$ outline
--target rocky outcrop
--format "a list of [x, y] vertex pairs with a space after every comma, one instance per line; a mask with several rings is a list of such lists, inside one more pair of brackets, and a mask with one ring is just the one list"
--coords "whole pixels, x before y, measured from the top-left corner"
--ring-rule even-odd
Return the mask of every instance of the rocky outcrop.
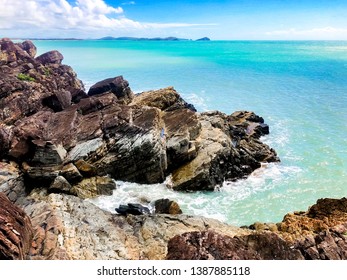
[[176, 110], [181, 109], [188, 109], [196, 113], [196, 109], [193, 105], [186, 102], [182, 98], [173, 87], [169, 87], [158, 90], [155, 90], [139, 93], [130, 105], [143, 107], [144, 106], [154, 107], [167, 112]]
[[[36, 47], [29, 41], [14, 43], [8, 39], [0, 39], [0, 192], [6, 194], [11, 201], [24, 210], [31, 219], [34, 236], [31, 244], [32, 235], [27, 217], [7, 200], [0, 204], [2, 224], [0, 242], [2, 258], [19, 259], [26, 258], [39, 259], [165, 259], [168, 253], [168, 258], [179, 259], [346, 259], [346, 199], [336, 200], [322, 200], [305, 212], [288, 214], [281, 223], [275, 224], [256, 223], [248, 228], [236, 228], [214, 220], [183, 215], [177, 203], [163, 199], [155, 203], [155, 213], [137, 212], [135, 217], [129, 211], [122, 215], [115, 215], [104, 211], [84, 199], [101, 195], [111, 195], [116, 187], [114, 179], [142, 183], [154, 183], [167, 182], [168, 187], [181, 191], [213, 190], [222, 184], [225, 179], [232, 180], [243, 178], [264, 164], [279, 161], [275, 151], [263, 143], [260, 137], [269, 133], [269, 128], [261, 117], [252, 112], [241, 111], [228, 115], [217, 111], [201, 113], [195, 111], [194, 106], [184, 101], [174, 88], [170, 87], [134, 95], [125, 79], [121, 76], [104, 80], [92, 86], [88, 95], [84, 90], [82, 83], [70, 67], [62, 64], [63, 56], [56, 50], [36, 57]], [[132, 211], [134, 205], [126, 205]], [[29, 244], [33, 245], [28, 253]]]
[[0, 260], [23, 260], [28, 258], [32, 240], [33, 236], [33, 231], [31, 223], [29, 218], [22, 209], [16, 206], [7, 198], [5, 194], [0, 192]]
[[247, 176], [253, 171], [261, 166], [261, 162], [274, 162], [279, 161], [274, 150], [259, 141], [259, 137], [268, 133], [262, 119], [251, 112], [237, 112], [229, 116], [219, 112], [210, 112], [199, 115], [200, 133], [194, 134], [195, 138], [189, 146], [190, 150], [196, 151], [194, 158], [172, 171], [172, 178], [173, 188], [177, 190], [213, 190], [216, 185], [221, 185], [224, 180], [233, 180]]
[[189, 104], [171, 87], [142, 93], [134, 96], [127, 81], [121, 76], [104, 80], [91, 87], [87, 95], [83, 90], [83, 86], [71, 68], [62, 64], [63, 56], [57, 51], [48, 52], [35, 58], [36, 48], [30, 41], [16, 44], [7, 39], [0, 40], [2, 62], [0, 68], [3, 78], [0, 87], [0, 156], [7, 161], [12, 160], [18, 163], [29, 188], [34, 188], [38, 185], [48, 188], [52, 191], [70, 192], [85, 197], [85, 193], [76, 190], [83, 179], [109, 176], [114, 179], [143, 183], [162, 183], [171, 174], [172, 188], [176, 190], [212, 190], [226, 179], [237, 179], [246, 176], [265, 162], [278, 161], [275, 151], [259, 141], [259, 136], [270, 133], [262, 118], [250, 112], [238, 112], [229, 116], [219, 112], [197, 113], [193, 105]]
[[167, 259], [172, 260], [272, 260], [276, 259], [283, 260], [299, 260], [303, 258], [299, 250], [293, 249], [283, 240], [273, 233], [253, 234], [245, 236], [230, 237], [216, 233], [212, 231], [204, 231], [200, 232], [192, 232], [177, 236], [171, 239], [168, 244], [168, 252]]
[[250, 226], [251, 232], [242, 236], [231, 237], [210, 231], [196, 232], [191, 232], [176, 236], [168, 242], [168, 252], [167, 259], [240, 259], [244, 260], [255, 259], [268, 259], [287, 260], [294, 259], [298, 260], [302, 259], [311, 260], [347, 260], [347, 198], [340, 199], [321, 199], [306, 212], [289, 213], [284, 217], [283, 221], [277, 224], [270, 224], [256, 223]]
[[165, 259], [167, 252], [167, 242], [176, 235], [189, 231], [206, 230], [212, 227], [216, 232], [230, 236], [246, 234], [249, 230], [227, 225], [212, 219], [182, 215], [158, 215], [120, 216], [104, 211], [87, 201], [74, 196], [63, 194], [48, 194], [43, 190], [35, 190], [28, 198], [24, 209], [31, 218], [35, 234], [32, 248], [30, 253], [31, 259], [57, 259], [92, 260], [96, 259], [111, 260]]

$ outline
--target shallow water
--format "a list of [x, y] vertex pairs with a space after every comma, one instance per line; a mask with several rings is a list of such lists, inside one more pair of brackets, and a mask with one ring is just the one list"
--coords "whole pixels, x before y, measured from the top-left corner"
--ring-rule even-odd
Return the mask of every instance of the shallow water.
[[105, 78], [122, 75], [128, 80], [133, 91], [137, 92], [169, 86], [174, 86], [188, 102], [193, 103], [199, 111], [219, 110], [229, 114], [237, 110], [251, 110], [262, 116], [270, 126], [270, 135], [262, 139], [276, 150], [282, 163], [268, 165], [256, 171], [247, 179], [234, 182], [225, 182], [220, 191], [209, 193], [177, 193], [167, 189], [164, 184], [146, 185], [118, 182], [119, 187], [112, 197], [102, 197], [95, 200], [100, 207], [112, 211], [120, 204], [150, 200], [166, 197], [177, 201], [185, 213], [201, 215], [217, 218], [226, 222], [238, 225], [250, 224], [256, 221], [271, 222], [279, 222], [288, 211], [305, 210], [318, 199], [324, 197], [334, 197], [339, 198], [347, 195], [347, 124], [347, 41], [284, 42], [269, 41], [153, 42], [110, 41], [36, 41], [39, 53], [54, 49], [61, 51], [65, 58], [64, 63], [72, 66], [84, 82], [87, 88], [96, 82]]

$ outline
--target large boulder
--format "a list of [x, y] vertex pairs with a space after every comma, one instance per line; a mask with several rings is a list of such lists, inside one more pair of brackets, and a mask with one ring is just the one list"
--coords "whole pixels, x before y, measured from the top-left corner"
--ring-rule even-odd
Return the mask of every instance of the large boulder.
[[61, 64], [64, 58], [62, 54], [58, 51], [54, 50], [55, 51], [50, 51], [39, 56], [36, 59], [37, 62], [44, 65], [51, 64]]
[[37, 53], [37, 49], [35, 45], [32, 42], [32, 41], [27, 40], [21, 43], [18, 43], [19, 46], [25, 51], [33, 58], [35, 57]]
[[22, 209], [16, 206], [7, 198], [5, 194], [0, 192], [0, 260], [24, 260], [29, 258], [29, 252], [31, 247], [31, 243], [33, 238], [33, 231], [31, 223], [29, 218]]
[[117, 97], [118, 101], [122, 102], [126, 104], [127, 104], [132, 101], [134, 95], [129, 86], [129, 83], [122, 76], [118, 76], [118, 77], [106, 79], [95, 84], [89, 89], [88, 94], [90, 96], [102, 94], [111, 92], [112, 93]]
[[179, 109], [188, 109], [196, 112], [195, 107], [191, 104], [190, 104], [183, 100], [183, 99], [173, 87], [168, 87], [158, 90], [154, 90], [143, 92], [137, 95], [136, 96], [131, 104], [131, 105], [155, 107], [163, 111], [171, 111]]

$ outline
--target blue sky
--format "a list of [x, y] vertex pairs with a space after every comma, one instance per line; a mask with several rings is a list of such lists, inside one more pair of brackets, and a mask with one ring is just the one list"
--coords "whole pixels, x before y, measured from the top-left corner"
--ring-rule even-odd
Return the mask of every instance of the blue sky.
[[173, 1], [165, 0], [161, 1], [147, 0], [41, 0], [0, 0], [0, 37], [31, 37], [40, 38], [55, 37], [98, 38], [109, 35], [114, 36], [161, 37], [172, 36], [195, 39], [206, 36], [216, 40], [224, 39], [229, 40], [253, 40], [324, 39], [347, 40], [347, 0], [293, 0], [289, 1], [273, 0], [258, 1], [254, 0], [190, 0], [186, 1], [180, 0]]

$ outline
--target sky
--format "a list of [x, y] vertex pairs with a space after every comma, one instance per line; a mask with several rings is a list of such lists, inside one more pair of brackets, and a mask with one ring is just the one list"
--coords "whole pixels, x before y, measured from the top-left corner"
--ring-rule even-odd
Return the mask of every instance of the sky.
[[213, 40], [347, 40], [347, 0], [212, 0], [178, 0], [174, 1], [166, 0], [157, 1], [151, 0], [9, 0], [0, 0], [0, 37], [21, 38], [72, 38], [91, 39], [100, 38], [105, 36], [164, 37], [172, 36], [181, 38], [196, 39], [207, 36]]

